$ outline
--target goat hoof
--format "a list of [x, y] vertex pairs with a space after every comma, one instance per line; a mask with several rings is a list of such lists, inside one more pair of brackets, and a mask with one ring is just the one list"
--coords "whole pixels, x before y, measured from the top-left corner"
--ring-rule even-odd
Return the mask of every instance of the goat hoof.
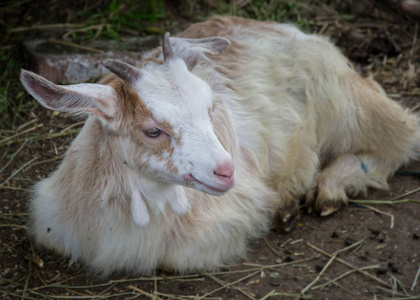
[[279, 221], [276, 227], [282, 232], [286, 233], [290, 233], [296, 228], [299, 218], [299, 214], [296, 215], [286, 223], [280, 222]]
[[298, 203], [293, 203], [291, 204], [281, 208], [277, 213], [274, 219], [275, 219], [276, 227], [282, 231], [286, 233], [289, 233], [294, 230], [299, 219], [299, 208]]
[[339, 193], [337, 199], [325, 199], [322, 195], [326, 193], [320, 193], [320, 186], [314, 186], [306, 193], [306, 210], [308, 214], [316, 213], [323, 217], [328, 216], [338, 211], [346, 202], [345, 198], [344, 198]]
[[336, 212], [343, 206], [343, 202], [338, 200], [330, 200], [326, 201], [321, 205], [320, 206], [319, 212], [320, 216], [325, 217], [330, 215]]

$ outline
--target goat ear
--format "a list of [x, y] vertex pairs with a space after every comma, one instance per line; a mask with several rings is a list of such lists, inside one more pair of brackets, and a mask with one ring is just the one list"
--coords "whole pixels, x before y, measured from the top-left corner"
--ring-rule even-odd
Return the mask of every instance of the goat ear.
[[[184, 60], [189, 70], [191, 70], [197, 63], [200, 57], [209, 54], [216, 55], [214, 54], [219, 54], [226, 50], [230, 44], [230, 42], [228, 39], [221, 37], [212, 37], [199, 39], [195, 39], [177, 38], [175, 37], [169, 38], [169, 33], [164, 36], [168, 36], [169, 42], [170, 40], [171, 50], [175, 56], [180, 58]], [[165, 51], [165, 40], [164, 38], [163, 49]]]
[[139, 69], [124, 62], [118, 60], [110, 59], [105, 59], [102, 63], [105, 67], [120, 78], [127, 82], [127, 83], [132, 84], [136, 82], [141, 76], [141, 73]]
[[36, 74], [22, 69], [20, 79], [26, 90], [41, 104], [45, 107], [52, 110], [66, 112], [90, 112], [106, 120], [112, 119], [115, 112], [118, 99], [115, 92], [110, 86], [98, 84], [78, 84], [62, 86], [55, 84]]

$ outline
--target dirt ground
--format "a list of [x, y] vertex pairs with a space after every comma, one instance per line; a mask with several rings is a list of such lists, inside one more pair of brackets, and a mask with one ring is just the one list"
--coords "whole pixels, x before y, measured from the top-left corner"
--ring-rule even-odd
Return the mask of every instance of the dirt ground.
[[[361, 195], [356, 199], [375, 200], [353, 202], [334, 215], [324, 218], [306, 213], [303, 207], [297, 228], [288, 235], [273, 228], [267, 236], [251, 243], [247, 258], [217, 272], [180, 275], [157, 272], [153, 276], [137, 277], [127, 274], [113, 274], [112, 278], [100, 279], [92, 276], [83, 266], [34, 245], [26, 234], [27, 204], [31, 186], [55, 169], [64, 153], [82, 125], [82, 121], [48, 111], [33, 103], [32, 109], [24, 114], [18, 124], [0, 131], [0, 299], [7, 299], [263, 299], [420, 299], [420, 162], [412, 162], [389, 180], [389, 191], [370, 190], [367, 197]], [[420, 106], [420, 49], [418, 40], [418, 23], [396, 10], [388, 10], [381, 7], [370, 10], [352, 6], [328, 5], [330, 1], [319, 1], [316, 12], [308, 13], [311, 31], [328, 35], [352, 61], [363, 75], [372, 74], [384, 87], [390, 97], [417, 112]], [[366, 15], [357, 11], [356, 18], [349, 21], [345, 16], [351, 9], [365, 11]], [[177, 21], [177, 28], [185, 28], [190, 21], [184, 19]], [[405, 171], [413, 171], [409, 176]]]

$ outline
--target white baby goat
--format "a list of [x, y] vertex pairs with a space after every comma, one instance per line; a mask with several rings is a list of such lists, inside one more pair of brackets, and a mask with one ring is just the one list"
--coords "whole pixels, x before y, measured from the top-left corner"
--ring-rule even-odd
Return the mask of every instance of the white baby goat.
[[401, 165], [416, 157], [416, 149], [420, 140], [418, 118], [387, 98], [380, 86], [370, 78], [362, 79], [337, 49], [325, 38], [304, 34], [292, 26], [227, 17], [215, 17], [208, 21], [194, 25], [175, 38], [164, 37], [163, 47], [146, 54], [137, 67], [113, 60], [105, 60], [104, 65], [113, 73], [97, 84], [56, 85], [31, 72], [22, 71], [21, 80], [28, 92], [47, 108], [59, 111], [89, 114], [86, 124], [67, 152], [59, 168], [48, 178], [38, 183], [30, 206], [31, 232], [38, 243], [83, 262], [104, 276], [119, 270], [137, 273], [149, 273], [158, 268], [183, 272], [214, 269], [244, 254], [248, 241], [267, 232], [274, 216], [288, 225], [298, 213], [298, 199], [306, 194], [308, 209], [324, 216], [332, 213], [346, 203], [348, 193], [366, 192], [367, 187], [387, 188], [387, 178]]

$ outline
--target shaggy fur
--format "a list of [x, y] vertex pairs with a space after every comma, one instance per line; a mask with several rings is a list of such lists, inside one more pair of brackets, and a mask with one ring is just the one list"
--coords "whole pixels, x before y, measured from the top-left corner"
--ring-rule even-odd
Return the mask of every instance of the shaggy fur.
[[[113, 72], [99, 84], [87, 85], [57, 86], [30, 72], [23, 71], [21, 79], [28, 91], [45, 106], [55, 110], [91, 113], [84, 127], [67, 152], [64, 161], [50, 177], [38, 183], [30, 206], [31, 232], [38, 243], [84, 263], [104, 276], [118, 270], [143, 274], [158, 268], [183, 272], [214, 269], [245, 254], [247, 243], [267, 232], [275, 215], [287, 225], [298, 214], [298, 199], [306, 194], [308, 208], [324, 215], [331, 214], [347, 202], [347, 194], [365, 192], [368, 187], [386, 188], [388, 177], [401, 165], [416, 157], [420, 135], [418, 118], [388, 98], [380, 86], [370, 78], [361, 78], [342, 55], [326, 38], [304, 34], [292, 26], [230, 17], [215, 17], [206, 22], [193, 25], [176, 38], [165, 38], [163, 47], [146, 54], [138, 68], [114, 61], [103, 63]], [[157, 127], [161, 132], [159, 136], [151, 137]]]

